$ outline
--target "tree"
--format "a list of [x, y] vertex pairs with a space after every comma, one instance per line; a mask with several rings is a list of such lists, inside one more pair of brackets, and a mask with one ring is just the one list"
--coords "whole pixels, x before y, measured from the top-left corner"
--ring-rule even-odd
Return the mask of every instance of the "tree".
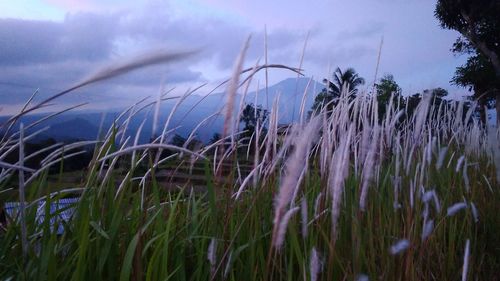
[[[251, 145], [250, 151], [255, 152], [254, 146], [256, 139], [255, 132], [258, 124], [263, 128], [263, 132], [260, 136], [258, 144], [262, 142], [266, 133], [265, 127], [263, 127], [266, 120], [268, 116], [268, 111], [264, 109], [259, 105], [255, 106], [252, 104], [247, 104], [243, 110], [240, 117], [240, 122], [243, 122], [245, 125], [243, 129], [245, 132], [240, 135], [240, 139], [245, 139], [244, 141], [242, 140], [242, 144]], [[252, 143], [250, 143], [250, 139], [253, 139]]]
[[379, 119], [381, 119], [386, 115], [387, 105], [391, 103], [391, 96], [392, 98], [392, 103], [395, 108], [404, 108], [405, 104], [404, 100], [402, 96], [402, 91], [398, 84], [395, 81], [393, 75], [389, 74], [385, 74], [380, 80], [380, 82], [376, 86], [376, 92], [377, 96], [378, 108]]
[[182, 147], [186, 141], [186, 138], [185, 138], [178, 134], [175, 134], [172, 139], [170, 143], [178, 147]]
[[444, 98], [448, 95], [448, 91], [442, 88], [438, 87], [438, 88], [431, 89], [427, 89], [423, 91], [423, 95], [431, 95], [432, 102], [435, 106], [439, 106], [442, 103], [447, 101]]
[[243, 110], [241, 114], [240, 121], [241, 122], [245, 123], [244, 130], [246, 130], [252, 133], [253, 133], [257, 125], [257, 123], [262, 124], [264, 123], [268, 116], [268, 111], [264, 109], [259, 105], [257, 106], [252, 105], [254, 104], [247, 104]]
[[338, 67], [334, 73], [333, 72], [332, 80], [324, 79], [323, 82], [327, 85], [316, 97], [314, 103], [312, 107], [312, 112], [316, 112], [326, 105], [328, 105], [326, 110], [331, 110], [338, 102], [338, 100], [341, 96], [343, 89], [347, 92], [350, 98], [357, 94], [358, 89], [356, 88], [365, 83], [365, 81], [353, 68], [349, 68], [344, 72]]
[[445, 98], [448, 94], [447, 90], [439, 87], [437, 88], [424, 90], [422, 94], [421, 93], [417, 93], [406, 98], [406, 116], [409, 120], [413, 115], [416, 109], [420, 103], [422, 99], [422, 97], [430, 95], [431, 97], [431, 102], [437, 109], [443, 103], [449, 103]]
[[485, 107], [491, 108], [495, 98], [496, 93], [500, 87], [495, 75], [495, 71], [492, 65], [485, 56], [478, 52], [476, 55], [469, 57], [465, 65], [458, 67], [451, 82], [456, 85], [467, 88], [470, 91], [474, 91], [473, 98], [478, 101], [478, 109], [481, 121], [485, 124], [486, 122], [486, 114]]
[[211, 144], [215, 143], [221, 139], [221, 134], [219, 133], [214, 133], [212, 137], [209, 142], [209, 144]]
[[336, 103], [333, 102], [334, 98], [339, 98], [334, 96], [332, 93], [328, 93], [325, 87], [315, 98], [314, 102], [312, 106], [311, 111], [309, 111], [309, 115], [318, 113], [324, 106], [327, 106], [327, 110], [331, 110]]
[[406, 118], [409, 119], [412, 117], [417, 107], [421, 101], [422, 100], [422, 96], [420, 93], [416, 93], [406, 98]]
[[[461, 35], [454, 44], [452, 50], [457, 53], [475, 54], [477, 56], [460, 69], [457, 69], [459, 76], [473, 72], [479, 71], [483, 71], [490, 67], [494, 70], [495, 77], [494, 80], [497, 85], [500, 78], [500, 1], [496, 0], [439, 0], [436, 6], [435, 15], [440, 21], [442, 27], [458, 31]], [[490, 89], [496, 100], [496, 104], [497, 116], [500, 116], [500, 91], [497, 89]], [[478, 62], [482, 67], [474, 69]], [[479, 97], [482, 93], [475, 93]], [[470, 81], [466, 81], [468, 86]], [[500, 122], [499, 117], [496, 122]]]

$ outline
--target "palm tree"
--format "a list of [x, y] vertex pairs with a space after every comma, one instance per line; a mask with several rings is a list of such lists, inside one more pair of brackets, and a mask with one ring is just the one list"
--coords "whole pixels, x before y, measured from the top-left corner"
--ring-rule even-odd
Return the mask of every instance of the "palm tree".
[[344, 72], [338, 67], [333, 74], [333, 78], [330, 82], [326, 79], [323, 80], [324, 83], [328, 83], [329, 92], [335, 96], [340, 97], [343, 88], [346, 88], [347, 92], [354, 94], [358, 93], [357, 92], [357, 87], [364, 84], [365, 80], [361, 77], [359, 75], [353, 68], [349, 68]]
[[344, 73], [338, 66], [336, 70], [333, 74], [332, 80], [324, 79], [323, 82], [327, 84], [327, 88], [324, 88], [321, 93], [316, 96], [315, 101], [312, 108], [312, 112], [318, 111], [322, 107], [327, 104], [329, 104], [328, 108], [330, 109], [337, 104], [340, 97], [344, 88], [347, 92], [349, 97], [351, 98], [356, 95], [358, 90], [357, 87], [364, 84], [365, 80], [361, 77], [359, 75], [353, 68], [348, 68]]

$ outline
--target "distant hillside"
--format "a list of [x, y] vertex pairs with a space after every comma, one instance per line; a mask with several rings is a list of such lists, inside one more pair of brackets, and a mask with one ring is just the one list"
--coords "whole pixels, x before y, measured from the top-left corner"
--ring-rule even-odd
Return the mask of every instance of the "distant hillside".
[[[257, 92], [252, 90], [245, 96], [245, 103], [254, 103], [270, 109], [275, 99], [279, 97], [278, 109], [280, 118], [279, 123], [290, 123], [293, 117], [298, 121], [301, 102], [304, 93], [306, 93], [305, 112], [310, 109], [317, 94], [324, 86], [316, 81], [310, 81], [310, 78], [288, 78], [266, 89], [261, 89]], [[118, 114], [117, 112], [106, 113], [105, 115], [98, 113], [68, 112], [30, 130], [31, 132], [46, 126], [50, 126], [49, 130], [40, 135], [37, 139], [41, 139], [50, 137], [60, 141], [72, 139], [80, 139], [91, 140], [96, 138], [102, 120], [104, 128], [110, 128]], [[177, 109], [170, 122], [169, 128], [178, 127], [176, 133], [186, 136], [205, 118], [219, 110], [225, 105], [226, 98], [224, 91], [205, 97], [198, 95], [192, 95], [185, 99]], [[149, 141], [152, 135], [152, 112], [147, 117], [145, 110], [133, 118], [130, 123], [127, 132], [134, 136], [142, 121], [146, 118], [147, 122], [143, 128], [139, 139], [140, 143]], [[213, 134], [222, 130], [223, 120], [221, 116], [216, 116], [200, 127], [196, 137], [205, 142], [209, 141]], [[164, 124], [177, 100], [169, 100], [162, 103], [159, 118], [159, 124]], [[25, 124], [29, 124], [47, 115], [48, 114], [38, 114], [24, 117], [20, 120]], [[239, 93], [235, 100], [235, 116], [243, 94]], [[162, 125], [158, 128], [157, 135], [162, 129]], [[8, 118], [2, 117], [0, 121], [4, 121]]]
[[88, 140], [96, 139], [98, 130], [98, 125], [92, 123], [80, 117], [72, 119], [51, 125], [48, 130], [41, 134], [40, 138], [46, 138], [50, 137], [55, 139], [64, 141], [77, 139]]
[[[309, 83], [311, 84], [307, 88], [310, 78], [289, 78], [280, 82], [265, 89], [260, 89], [257, 94], [256, 90], [248, 92], [245, 98], [245, 103], [256, 103], [261, 106], [271, 108], [274, 100], [279, 96], [279, 106], [280, 116], [284, 122], [290, 122], [293, 115], [293, 110], [295, 106], [295, 119], [300, 111], [300, 105], [304, 92], [306, 93], [306, 103], [305, 107], [308, 111], [313, 103], [316, 95], [323, 89], [323, 85], [313, 80]], [[223, 106], [226, 100], [225, 93], [220, 91], [205, 98], [190, 114], [190, 116], [200, 116], [205, 117], [219, 109]], [[193, 95], [185, 100], [178, 109], [179, 112], [186, 112], [204, 97]], [[174, 100], [163, 103], [163, 109], [170, 109], [175, 104]], [[241, 91], [235, 100], [236, 107], [241, 103], [242, 94]], [[254, 101], [257, 96], [257, 102]]]

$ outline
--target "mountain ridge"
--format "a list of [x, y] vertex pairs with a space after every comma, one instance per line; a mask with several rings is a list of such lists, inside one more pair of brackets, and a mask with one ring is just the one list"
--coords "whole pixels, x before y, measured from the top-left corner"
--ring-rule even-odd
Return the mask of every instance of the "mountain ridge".
[[[280, 118], [279, 123], [291, 123], [293, 118], [298, 119], [301, 104], [304, 92], [306, 96], [305, 105], [306, 112], [312, 106], [315, 96], [325, 86], [309, 78], [303, 77], [285, 79], [275, 84], [257, 91], [249, 91], [245, 97], [244, 104], [250, 103], [259, 105], [266, 109], [271, 110], [272, 105], [279, 96], [278, 110]], [[80, 139], [95, 139], [101, 122], [105, 128], [111, 126], [118, 115], [118, 112], [92, 112], [88, 113], [80, 112], [68, 112], [35, 127], [31, 131], [47, 126], [51, 127], [37, 138], [51, 137], [57, 140]], [[207, 96], [193, 95], [186, 98], [177, 108], [170, 121], [169, 128], [180, 127], [174, 131], [181, 135], [186, 136], [205, 118], [220, 110], [225, 106], [226, 98], [225, 92], [219, 92]], [[130, 120], [128, 131], [133, 136], [143, 121], [145, 117], [147, 120], [139, 139], [140, 142], [148, 142], [153, 135], [152, 121], [152, 113], [142, 112]], [[196, 138], [206, 142], [216, 133], [220, 133], [223, 125], [222, 116], [217, 116], [208, 121], [200, 128]], [[178, 100], [174, 99], [162, 102], [159, 117], [159, 124], [164, 124]], [[49, 114], [41, 114], [22, 117], [21, 122], [29, 124]], [[237, 114], [243, 95], [240, 90], [235, 99], [235, 115]], [[163, 129], [161, 127], [157, 129], [157, 134]], [[4, 121], [8, 117], [2, 117], [0, 121]]]

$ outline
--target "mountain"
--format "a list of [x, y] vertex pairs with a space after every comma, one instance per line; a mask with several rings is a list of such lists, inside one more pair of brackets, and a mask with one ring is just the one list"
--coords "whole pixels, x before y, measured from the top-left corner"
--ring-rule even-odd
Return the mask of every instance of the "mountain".
[[73, 119], [72, 119], [55, 124], [49, 127], [49, 129], [41, 134], [39, 138], [52, 138], [63, 141], [79, 139], [77, 140], [93, 140], [97, 138], [98, 127], [94, 124], [83, 118], [78, 117]]
[[[270, 110], [274, 101], [279, 97], [278, 109], [279, 115], [279, 123], [289, 123], [293, 120], [298, 120], [302, 98], [305, 92], [305, 115], [312, 106], [315, 96], [324, 86], [309, 78], [288, 78], [265, 89], [261, 89], [257, 92], [252, 90], [246, 95], [244, 103], [250, 103], [259, 105]], [[96, 138], [101, 122], [104, 128], [109, 128], [119, 114], [114, 112], [104, 114], [100, 113], [69, 112], [49, 120], [29, 131], [28, 133], [46, 126], [50, 126], [49, 130], [40, 135], [37, 139], [51, 137], [57, 140], [82, 139], [91, 140]], [[226, 100], [225, 92], [219, 92], [205, 97], [193, 94], [185, 99], [177, 108], [170, 121], [169, 128], [177, 128], [174, 132], [186, 137], [201, 121], [224, 107]], [[131, 119], [127, 131], [131, 136], [135, 136], [136, 132], [143, 120], [148, 119], [141, 132], [139, 140], [142, 143], [149, 141], [153, 134], [153, 112], [144, 110]], [[223, 123], [223, 116], [219, 115], [204, 123], [197, 132], [196, 137], [206, 143], [215, 133], [222, 131]], [[178, 100], [173, 99], [162, 102], [160, 109], [158, 126], [156, 136], [161, 132], [166, 121]], [[42, 118], [48, 114], [38, 114], [23, 117], [21, 121], [26, 125]], [[235, 110], [234, 117], [236, 117], [243, 94], [239, 92], [235, 99]]]
[[[245, 97], [245, 103], [250, 103], [260, 105], [265, 108], [270, 110], [275, 99], [279, 96], [279, 103], [278, 105], [280, 118], [282, 118], [284, 124], [291, 121], [293, 116], [297, 121], [301, 102], [304, 93], [306, 93], [305, 108], [307, 111], [311, 108], [315, 97], [324, 87], [323, 85], [309, 78], [289, 78], [280, 82], [265, 89], [260, 89], [258, 92], [254, 91], [249, 91]], [[195, 95], [190, 96], [178, 107], [177, 112], [186, 112], [196, 106], [190, 113], [190, 117], [199, 115], [205, 117], [215, 112], [224, 106], [226, 99], [225, 92], [215, 93], [207, 97], [202, 97]], [[172, 100], [163, 104], [162, 109], [168, 111], [172, 108], [176, 101]], [[235, 99], [235, 107], [239, 106], [243, 94], [239, 92]], [[202, 98], [202, 102], [196, 105]]]
[[[306, 97], [305, 102], [305, 115], [311, 107], [314, 101], [315, 96], [323, 89], [323, 85], [309, 78], [289, 78], [280, 82], [265, 89], [261, 89], [258, 91], [250, 91], [246, 96], [243, 104], [250, 103], [259, 105], [266, 109], [271, 109], [274, 101], [279, 95], [278, 111], [279, 119], [279, 123], [290, 123], [293, 118], [296, 122], [299, 118], [300, 107], [304, 92]], [[187, 135], [205, 118], [213, 114], [225, 106], [226, 96], [224, 92], [219, 93], [215, 93], [205, 97], [196, 95], [192, 95], [185, 99], [178, 107], [171, 121], [171, 127], [181, 126], [178, 131], [181, 135]], [[221, 115], [208, 121], [199, 130], [197, 137], [203, 141], [208, 141], [214, 133], [222, 131], [223, 123], [223, 119]], [[175, 105], [176, 100], [171, 100], [163, 103], [161, 109], [160, 120], [164, 121]], [[235, 98], [235, 111], [234, 116], [236, 117], [243, 95], [240, 91]]]
[[259, 90], [259, 93], [253, 92], [249, 93], [246, 100], [253, 103], [253, 102], [257, 93], [257, 103], [264, 107], [268, 104], [271, 109], [274, 100], [279, 97], [279, 102], [278, 106], [282, 123], [290, 123], [293, 119], [298, 120], [302, 99], [305, 94], [305, 113], [312, 107], [315, 97], [325, 86], [309, 78], [288, 78], [266, 89]]

